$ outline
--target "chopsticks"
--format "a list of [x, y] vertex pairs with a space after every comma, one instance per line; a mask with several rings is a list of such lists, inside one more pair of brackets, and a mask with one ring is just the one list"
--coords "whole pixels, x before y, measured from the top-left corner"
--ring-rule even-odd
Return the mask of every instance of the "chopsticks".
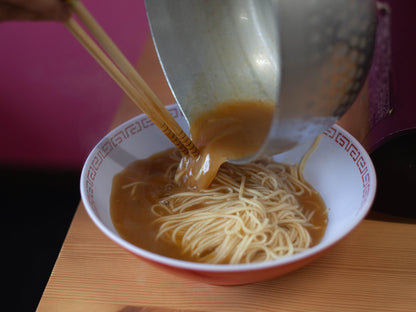
[[136, 70], [113, 42], [86, 8], [79, 0], [71, 1], [70, 2], [74, 12], [86, 28], [105, 51], [105, 53], [84, 30], [78, 22], [72, 17], [64, 23], [73, 35], [121, 88], [129, 97], [178, 148], [183, 155], [191, 155], [195, 157], [199, 156], [199, 150], [185, 133], [160, 100], [142, 78]]

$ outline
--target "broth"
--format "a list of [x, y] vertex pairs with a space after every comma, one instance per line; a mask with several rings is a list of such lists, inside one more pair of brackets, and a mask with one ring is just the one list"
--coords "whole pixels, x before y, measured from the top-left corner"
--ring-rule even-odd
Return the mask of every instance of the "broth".
[[[197, 261], [188, 254], [184, 254], [180, 248], [173, 244], [162, 239], [156, 240], [159, 225], [154, 222], [157, 218], [151, 211], [151, 206], [161, 200], [168, 191], [172, 191], [172, 187], [179, 191], [184, 190], [168, 179], [164, 172], [174, 163], [180, 160], [172, 158], [173, 149], [162, 152], [145, 159], [136, 161], [130, 165], [114, 177], [110, 202], [110, 211], [114, 226], [120, 235], [129, 242], [142, 248], [161, 255], [184, 260]], [[325, 205], [319, 193], [315, 192], [310, 195], [306, 194], [297, 198], [303, 207], [305, 212], [313, 210], [314, 214], [311, 220], [313, 227], [308, 228], [310, 234], [312, 238], [312, 245], [318, 244], [325, 232], [327, 221], [327, 214]]]
[[[146, 159], [136, 161], [114, 177], [110, 201], [110, 211], [114, 226], [122, 237], [133, 244], [155, 253], [170, 257], [184, 260], [195, 261], [200, 261], [189, 254], [184, 253], [182, 249], [170, 241], [162, 239], [156, 239], [160, 225], [154, 221], [158, 218], [151, 210], [152, 206], [163, 200], [167, 194], [179, 193], [185, 190], [196, 192], [203, 189], [207, 189], [215, 177], [221, 165], [228, 160], [239, 159], [253, 155], [261, 146], [266, 138], [272, 121], [274, 110], [274, 105], [261, 101], [229, 101], [220, 105], [214, 110], [198, 117], [191, 125], [191, 135], [194, 142], [202, 154], [198, 158], [180, 157], [176, 152], [176, 157], [173, 149], [156, 154]], [[318, 192], [297, 196], [297, 200], [301, 205], [304, 213], [315, 211], [310, 221], [313, 226], [307, 229], [314, 245], [320, 241], [325, 231], [327, 222], [327, 213], [325, 205]], [[178, 167], [176, 174], [166, 175], [166, 171], [172, 166]]]
[[203, 189], [208, 187], [214, 178], [221, 164], [229, 160], [241, 159], [255, 154], [260, 148], [268, 134], [272, 120], [274, 111], [274, 104], [258, 100], [254, 101], [241, 101], [233, 100], [222, 103], [215, 110], [202, 114], [191, 123], [191, 138], [202, 153], [198, 158], [186, 157], [183, 158], [179, 170], [181, 172], [180, 183], [187, 185], [188, 188]]

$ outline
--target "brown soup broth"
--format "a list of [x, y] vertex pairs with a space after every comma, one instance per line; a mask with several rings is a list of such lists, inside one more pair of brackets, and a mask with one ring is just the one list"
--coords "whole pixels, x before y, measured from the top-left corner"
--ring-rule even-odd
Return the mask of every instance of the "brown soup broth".
[[[197, 261], [182, 252], [179, 247], [170, 242], [160, 239], [156, 241], [156, 237], [158, 230], [158, 225], [154, 222], [156, 218], [151, 211], [152, 205], [158, 202], [168, 193], [182, 190], [173, 181], [174, 172], [169, 179], [165, 174], [169, 167], [179, 162], [178, 157], [171, 157], [174, 152], [172, 149], [154, 155], [146, 159], [134, 162], [114, 177], [113, 182], [110, 200], [110, 211], [112, 220], [115, 227], [121, 237], [133, 244], [155, 253], [174, 258], [192, 261]], [[326, 228], [327, 222], [327, 216], [325, 204], [317, 191], [311, 195], [302, 195], [298, 199], [303, 206], [305, 212], [311, 210], [315, 211], [311, 221], [313, 225], [309, 230], [313, 240], [313, 246], [321, 240]]]
[[268, 134], [272, 122], [274, 111], [274, 107], [273, 103], [259, 100], [229, 100], [218, 105], [215, 109], [201, 114], [194, 120], [190, 126], [192, 139], [200, 150], [201, 154], [197, 159], [187, 159], [187, 165], [182, 168], [185, 172], [182, 181], [188, 188], [201, 189], [208, 187], [214, 178], [221, 164], [229, 160], [241, 159], [253, 155], [260, 149]]

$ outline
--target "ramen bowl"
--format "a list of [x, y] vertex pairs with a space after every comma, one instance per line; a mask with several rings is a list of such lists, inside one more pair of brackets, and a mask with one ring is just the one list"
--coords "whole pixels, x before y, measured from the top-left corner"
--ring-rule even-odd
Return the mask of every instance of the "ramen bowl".
[[[94, 223], [107, 237], [123, 248], [141, 259], [171, 272], [203, 282], [219, 285], [241, 285], [271, 279], [295, 270], [307, 264], [326, 252], [354, 229], [366, 215], [370, 208], [374, 198], [376, 189], [376, 180], [375, 171], [370, 158], [363, 147], [347, 132], [335, 124], [322, 133], [320, 140], [306, 162], [303, 173], [305, 178], [321, 195], [329, 211], [327, 229], [320, 243], [302, 252], [276, 260], [246, 264], [206, 264], [174, 259], [145, 250], [130, 243], [121, 237], [115, 229], [110, 214], [110, 196], [113, 177], [134, 161], [148, 157], [173, 146], [158, 128], [143, 114], [126, 122], [109, 133], [94, 147], [86, 161], [82, 171], [80, 184], [82, 200], [86, 210]], [[297, 163], [311, 146], [313, 141], [303, 144], [285, 153], [275, 156], [275, 160], [290, 163]], [[178, 106], [172, 105], [167, 108], [181, 126], [186, 130], [187, 124]]]

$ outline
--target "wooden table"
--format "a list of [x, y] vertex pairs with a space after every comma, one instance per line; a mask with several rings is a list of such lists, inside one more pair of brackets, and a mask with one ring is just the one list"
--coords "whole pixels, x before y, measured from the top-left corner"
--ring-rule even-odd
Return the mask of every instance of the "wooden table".
[[[207, 285], [172, 275], [146, 263], [120, 248], [97, 229], [87, 215], [82, 204], [80, 204], [37, 310], [41, 312], [52, 311], [101, 311], [122, 311], [126, 312], [143, 311], [409, 311], [416, 310], [416, 224], [411, 224], [369, 220], [365, 220], [344, 240], [318, 260], [297, 271], [270, 281], [243, 286], [229, 287]], [[144, 51], [138, 66], [139, 70], [164, 103], [173, 103], [174, 100], [169, 92], [156, 58], [150, 41]], [[139, 113], [130, 101], [124, 100], [115, 119], [115, 126]]]

